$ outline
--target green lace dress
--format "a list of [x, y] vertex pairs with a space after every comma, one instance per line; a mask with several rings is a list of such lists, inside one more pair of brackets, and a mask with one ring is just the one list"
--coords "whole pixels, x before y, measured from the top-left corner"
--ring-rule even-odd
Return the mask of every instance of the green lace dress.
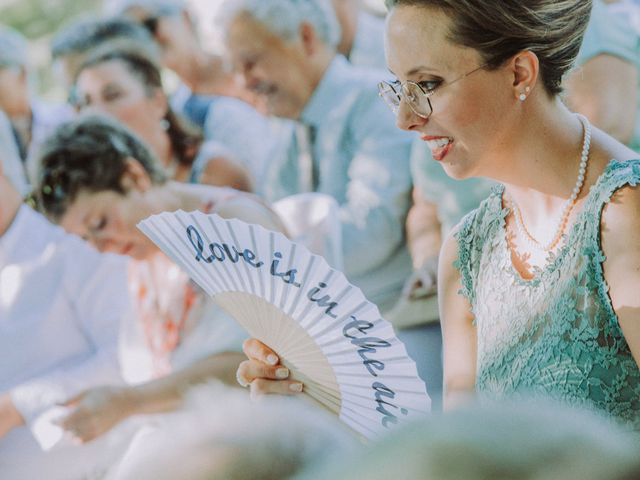
[[605, 412], [640, 431], [640, 371], [624, 338], [610, 300], [602, 266], [605, 257], [600, 246], [600, 221], [602, 209], [616, 190], [627, 184], [634, 186], [640, 182], [640, 161], [620, 162], [613, 160], [591, 189], [582, 210], [568, 232], [564, 244], [544, 269], [535, 270], [533, 279], [525, 281], [513, 266], [505, 235], [505, 217], [509, 210], [502, 208], [502, 186], [496, 188], [488, 199], [463, 219], [457, 238], [459, 245], [459, 258], [455, 265], [461, 273], [462, 293], [470, 302], [475, 319], [478, 340], [476, 389], [480, 397], [494, 399], [543, 396], [581, 407]]

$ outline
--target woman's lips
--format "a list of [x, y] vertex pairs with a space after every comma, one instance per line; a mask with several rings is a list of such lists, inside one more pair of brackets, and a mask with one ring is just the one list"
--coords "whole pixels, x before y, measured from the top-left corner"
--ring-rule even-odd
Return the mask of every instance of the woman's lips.
[[433, 159], [437, 161], [442, 161], [449, 152], [453, 146], [453, 139], [449, 137], [437, 136], [429, 136], [425, 135], [420, 138], [426, 142], [431, 150]]

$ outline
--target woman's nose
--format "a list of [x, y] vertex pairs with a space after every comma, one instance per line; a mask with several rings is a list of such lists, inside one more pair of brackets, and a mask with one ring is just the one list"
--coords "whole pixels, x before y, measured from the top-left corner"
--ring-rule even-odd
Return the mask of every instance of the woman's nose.
[[428, 120], [417, 115], [411, 108], [403, 98], [398, 106], [396, 117], [396, 124], [398, 128], [408, 131], [412, 131], [424, 125]]

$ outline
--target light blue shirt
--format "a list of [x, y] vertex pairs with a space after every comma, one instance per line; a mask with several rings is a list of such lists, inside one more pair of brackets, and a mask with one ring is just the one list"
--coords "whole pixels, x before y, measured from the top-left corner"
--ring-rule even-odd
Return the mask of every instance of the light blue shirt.
[[225, 156], [237, 161], [247, 169], [255, 181], [256, 187], [260, 186], [263, 181], [265, 167], [268, 159], [273, 153], [275, 146], [269, 120], [249, 104], [236, 98], [218, 95], [194, 95], [186, 85], [181, 84], [171, 100], [172, 109], [183, 115], [202, 129], [206, 140], [219, 144], [226, 149]]
[[[591, 18], [586, 31], [582, 46], [575, 64], [580, 66], [595, 57], [604, 54], [614, 56], [626, 61], [640, 69], [640, 37], [626, 19], [613, 13], [601, 1], [594, 1]], [[640, 75], [639, 78], [636, 115], [634, 134], [628, 146], [637, 152], [640, 152]]]
[[204, 128], [205, 137], [209, 140], [216, 141], [228, 148], [233, 158], [237, 159], [252, 174], [257, 185], [262, 183], [267, 162], [271, 156], [275, 147], [269, 120], [246, 102], [232, 97], [216, 96], [209, 107]]
[[355, 38], [349, 57], [349, 61], [354, 65], [359, 67], [374, 68], [387, 71], [384, 44], [384, 19], [371, 14], [367, 12], [361, 11], [358, 16]]
[[[344, 57], [336, 55], [303, 111], [300, 121], [315, 130], [312, 152], [315, 174], [314, 191], [327, 194], [335, 198], [340, 206], [345, 272], [350, 280], [362, 289], [367, 297], [384, 310], [397, 300], [403, 284], [412, 269], [404, 235], [406, 214], [410, 205], [411, 182], [409, 164], [412, 135], [397, 129], [394, 116], [377, 94], [377, 84], [381, 76], [374, 70], [360, 69], [350, 65]], [[301, 169], [299, 163], [300, 150], [290, 127], [288, 140], [284, 153], [273, 159], [268, 174], [266, 197], [272, 201], [300, 192]], [[286, 132], [287, 124], [283, 121], [281, 125]]]

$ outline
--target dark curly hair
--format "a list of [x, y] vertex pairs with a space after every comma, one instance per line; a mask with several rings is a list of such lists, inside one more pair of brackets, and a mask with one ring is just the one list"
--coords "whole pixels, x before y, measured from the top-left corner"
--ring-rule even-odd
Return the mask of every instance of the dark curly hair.
[[61, 125], [46, 139], [39, 151], [37, 162], [38, 166], [37, 179], [34, 195], [38, 206], [46, 216], [55, 221], [59, 221], [81, 192], [113, 191], [125, 194], [121, 181], [129, 159], [134, 159], [141, 164], [154, 184], [164, 184], [167, 179], [157, 160], [147, 147], [135, 135], [119, 124], [105, 117], [93, 115], [83, 117]]

